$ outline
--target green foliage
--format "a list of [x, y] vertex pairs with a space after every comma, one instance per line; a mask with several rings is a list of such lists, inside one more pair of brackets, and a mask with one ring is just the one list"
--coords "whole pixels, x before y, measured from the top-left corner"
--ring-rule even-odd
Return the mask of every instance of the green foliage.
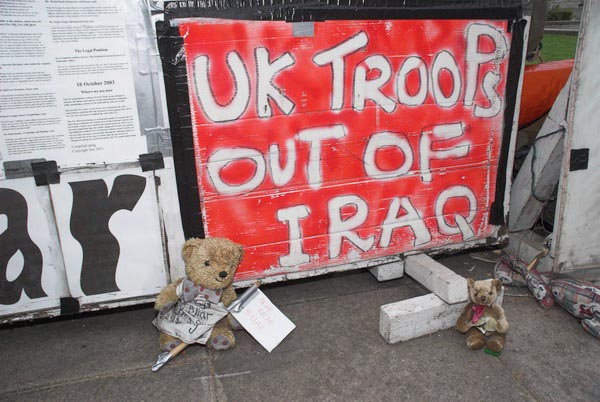
[[548, 11], [547, 18], [548, 21], [564, 21], [571, 20], [573, 14], [572, 10], [565, 9], [561, 8], [558, 4], [554, 6]]
[[551, 61], [569, 59], [574, 59], [577, 43], [577, 36], [557, 35], [545, 34], [542, 41], [543, 46], [541, 52], [542, 58], [544, 62]]

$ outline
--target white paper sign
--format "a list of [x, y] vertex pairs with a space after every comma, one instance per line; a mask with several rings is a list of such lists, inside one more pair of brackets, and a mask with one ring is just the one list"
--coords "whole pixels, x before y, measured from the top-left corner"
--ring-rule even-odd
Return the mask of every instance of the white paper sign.
[[2, 162], [38, 158], [54, 160], [62, 167], [88, 164], [136, 161], [138, 154], [147, 152], [146, 140], [140, 130], [126, 23], [126, 0], [55, 1], [27, 0], [0, 4], [0, 179], [3, 174]]
[[230, 311], [234, 317], [244, 328], [249, 333], [270, 353], [295, 327], [295, 324], [288, 319], [258, 288], [246, 303], [240, 312]]

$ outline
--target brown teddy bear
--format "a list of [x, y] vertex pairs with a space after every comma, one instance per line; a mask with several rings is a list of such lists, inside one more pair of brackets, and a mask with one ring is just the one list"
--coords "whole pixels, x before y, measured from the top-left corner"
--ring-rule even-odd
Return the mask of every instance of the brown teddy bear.
[[474, 281], [471, 277], [467, 280], [468, 286], [469, 302], [465, 307], [458, 320], [455, 328], [461, 333], [466, 333], [467, 337], [467, 347], [473, 350], [480, 349], [485, 346], [487, 351], [491, 352], [491, 354], [498, 355], [502, 352], [506, 342], [506, 337], [509, 327], [503, 308], [495, 303], [502, 286], [502, 282], [498, 279], [494, 279]]
[[243, 247], [225, 238], [210, 238], [202, 239], [192, 238], [184, 243], [182, 252], [185, 265], [186, 276], [168, 285], [158, 295], [154, 307], [159, 313], [154, 322], [160, 332], [159, 340], [160, 348], [164, 351], [169, 351], [182, 342], [206, 344], [216, 350], [224, 350], [235, 346], [235, 338], [231, 328], [234, 322], [231, 316], [226, 319], [221, 319], [229, 314], [226, 309], [237, 297], [232, 285], [235, 272], [243, 256]]

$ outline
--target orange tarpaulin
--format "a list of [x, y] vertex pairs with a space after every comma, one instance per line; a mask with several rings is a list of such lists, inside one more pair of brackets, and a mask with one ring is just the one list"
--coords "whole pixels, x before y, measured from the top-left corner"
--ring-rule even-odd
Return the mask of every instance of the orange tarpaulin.
[[573, 67], [574, 59], [542, 63], [526, 66], [524, 75], [519, 120], [519, 128], [524, 127], [532, 123], [541, 117], [550, 110], [558, 94], [565, 84]]

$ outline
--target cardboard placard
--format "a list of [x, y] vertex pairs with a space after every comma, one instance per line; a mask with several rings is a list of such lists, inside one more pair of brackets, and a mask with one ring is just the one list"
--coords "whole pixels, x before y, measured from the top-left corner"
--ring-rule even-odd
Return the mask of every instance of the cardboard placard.
[[239, 313], [234, 310], [229, 311], [234, 317], [244, 328], [249, 333], [269, 352], [279, 345], [284, 338], [295, 329], [296, 325], [284, 315], [266, 296], [261, 290], [257, 289], [245, 304]]

